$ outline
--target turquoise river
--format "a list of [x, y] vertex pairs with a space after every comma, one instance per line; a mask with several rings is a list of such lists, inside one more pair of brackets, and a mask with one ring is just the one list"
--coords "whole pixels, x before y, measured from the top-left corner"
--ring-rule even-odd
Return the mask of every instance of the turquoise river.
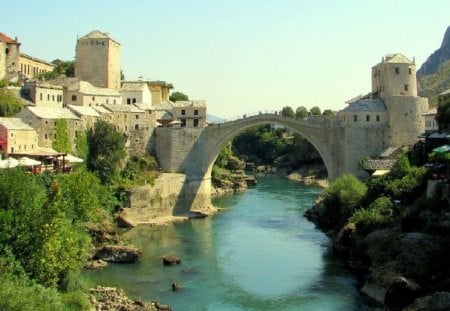
[[[304, 185], [279, 177], [259, 177], [257, 186], [243, 193], [214, 199], [214, 204], [225, 209], [216, 216], [167, 225], [157, 229], [147, 226], [139, 226], [124, 233], [124, 239], [142, 248], [144, 253], [140, 261], [134, 264], [112, 265], [102, 270], [85, 273], [92, 283], [123, 288], [131, 297], [157, 301], [167, 304], [177, 311], [225, 310], [229, 311], [254, 310], [280, 310], [284, 311], [299, 310], [370, 310], [364, 303], [359, 294], [354, 279], [337, 260], [330, 256], [330, 240], [303, 217], [303, 213], [311, 206], [322, 190], [318, 188]], [[163, 266], [162, 259], [166, 255], [182, 257], [181, 265]], [[181, 285], [181, 290], [172, 291], [170, 285], [175, 282]]]

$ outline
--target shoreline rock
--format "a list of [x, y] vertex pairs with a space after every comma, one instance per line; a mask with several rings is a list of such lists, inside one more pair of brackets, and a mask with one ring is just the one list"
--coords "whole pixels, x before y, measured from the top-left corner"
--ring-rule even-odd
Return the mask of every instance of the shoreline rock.
[[131, 263], [136, 262], [142, 253], [142, 251], [137, 248], [132, 246], [118, 245], [105, 245], [96, 251], [95, 258], [103, 260], [107, 262], [122, 263]]
[[157, 302], [151, 301], [133, 300], [128, 297], [122, 289], [110, 287], [97, 286], [96, 288], [91, 288], [87, 297], [93, 307], [95, 311], [111, 311], [116, 310], [139, 311], [171, 311], [172, 309], [168, 306]]

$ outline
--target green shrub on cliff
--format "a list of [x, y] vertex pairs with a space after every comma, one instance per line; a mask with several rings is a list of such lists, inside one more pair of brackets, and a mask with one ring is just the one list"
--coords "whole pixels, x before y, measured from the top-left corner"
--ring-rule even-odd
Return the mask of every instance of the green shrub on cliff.
[[366, 234], [375, 230], [383, 228], [389, 226], [393, 221], [393, 211], [394, 205], [390, 198], [384, 196], [377, 199], [366, 209], [360, 209], [354, 212], [353, 216], [349, 220], [350, 222], [355, 224], [357, 232], [361, 234]]
[[361, 202], [364, 198], [367, 192], [367, 186], [353, 175], [344, 174], [331, 183], [329, 187], [325, 192], [324, 196], [322, 213], [324, 217], [329, 220], [331, 226], [341, 225], [347, 221], [347, 220], [359, 206]]

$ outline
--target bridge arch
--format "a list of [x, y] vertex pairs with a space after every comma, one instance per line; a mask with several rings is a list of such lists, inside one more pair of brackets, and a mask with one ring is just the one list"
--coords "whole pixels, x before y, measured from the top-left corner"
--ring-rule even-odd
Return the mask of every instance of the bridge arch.
[[[324, 124], [327, 118], [318, 117], [315, 121], [300, 121], [290, 117], [272, 114], [262, 114], [220, 124], [210, 125], [205, 129], [206, 140], [205, 149], [205, 157], [201, 171], [204, 173], [203, 178], [208, 178], [211, 174], [214, 163], [225, 144], [230, 141], [239, 134], [248, 129], [255, 126], [267, 124], [274, 124], [288, 128], [301, 135], [313, 145], [319, 153], [326, 168], [329, 178], [334, 178], [335, 174], [333, 148], [332, 144], [330, 144], [329, 136], [330, 132]], [[328, 121], [332, 120], [328, 117]]]

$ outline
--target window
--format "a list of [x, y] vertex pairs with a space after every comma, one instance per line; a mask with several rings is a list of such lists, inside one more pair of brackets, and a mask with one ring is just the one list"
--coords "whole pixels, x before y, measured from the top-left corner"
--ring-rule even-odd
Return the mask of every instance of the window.
[[199, 121], [198, 119], [194, 119], [193, 121], [193, 125], [194, 127], [198, 127]]
[[136, 98], [133, 98], [132, 101], [133, 104], [136, 103]]
[[127, 98], [127, 105], [130, 105], [131, 103], [131, 98]]
[[181, 121], [181, 127], [185, 127], [186, 125], [186, 121], [187, 120], [183, 119]]
[[139, 115], [136, 115], [135, 118], [138, 119], [139, 119]]
[[198, 115], [198, 110], [196, 110], [198, 109], [194, 110], [194, 115]]
[[407, 84], [404, 85], [404, 90], [407, 91], [408, 91], [409, 87], [409, 85]]
[[400, 73], [400, 68], [399, 67], [395, 67], [395, 73], [398, 74]]
[[77, 96], [76, 95], [72, 95], [71, 98], [72, 101], [76, 101], [77, 100]]
[[139, 130], [139, 125], [137, 124], [135, 124], [135, 130]]
[[380, 115], [377, 115], [376, 117], [376, 121], [379, 122], [380, 120]]
[[12, 131], [10, 136], [13, 137], [14, 137], [14, 133]]
[[183, 109], [182, 111], [181, 109], [181, 115], [185, 115], [186, 113], [187, 112]]
[[370, 120], [370, 115], [366, 115], [366, 121], [369, 122]]
[[50, 94], [47, 94], [47, 99], [49, 102], [50, 98]]
[[43, 95], [44, 94], [40, 93], [40, 100], [43, 100]]
[[52, 95], [52, 101], [55, 101], [55, 97], [56, 96]]
[[44, 138], [46, 141], [48, 139], [48, 135], [49, 134], [45, 133]]
[[356, 123], [357, 119], [357, 115], [353, 115], [353, 119]]
[[409, 75], [413, 74], [412, 73], [412, 68], [408, 68]]
[[95, 96], [93, 96], [92, 99], [92, 101], [95, 101]]

